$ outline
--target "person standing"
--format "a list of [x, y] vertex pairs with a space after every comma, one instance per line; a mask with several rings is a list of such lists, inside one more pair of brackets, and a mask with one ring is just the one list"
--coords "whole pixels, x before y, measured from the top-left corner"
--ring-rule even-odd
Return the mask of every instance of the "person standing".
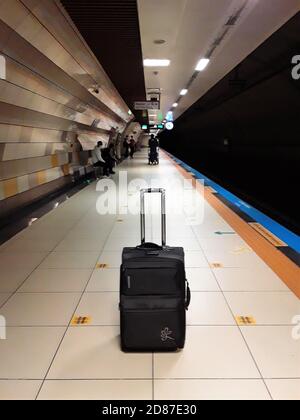
[[155, 151], [156, 153], [158, 146], [159, 148], [159, 142], [156, 137], [152, 134], [150, 138], [149, 143], [150, 152], [154, 153]]
[[136, 143], [133, 136], [131, 136], [130, 141], [129, 147], [130, 151], [130, 156], [132, 160], [134, 158], [134, 154], [136, 150]]
[[129, 153], [130, 143], [129, 137], [127, 134], [123, 143], [123, 146], [125, 150], [125, 158], [127, 159], [129, 157]]

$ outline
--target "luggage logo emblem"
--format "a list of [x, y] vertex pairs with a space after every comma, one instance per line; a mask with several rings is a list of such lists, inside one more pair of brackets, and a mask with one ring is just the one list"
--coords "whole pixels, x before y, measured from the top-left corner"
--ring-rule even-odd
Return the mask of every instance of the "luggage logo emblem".
[[174, 340], [174, 338], [170, 336], [174, 333], [167, 327], [165, 328], [161, 331], [161, 340], [162, 342], [166, 342], [168, 340]]

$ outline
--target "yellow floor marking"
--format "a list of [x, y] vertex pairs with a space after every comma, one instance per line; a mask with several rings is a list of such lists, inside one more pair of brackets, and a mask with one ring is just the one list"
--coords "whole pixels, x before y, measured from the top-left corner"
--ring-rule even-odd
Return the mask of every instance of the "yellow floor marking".
[[224, 266], [220, 263], [212, 263], [210, 264], [211, 268], [221, 268]]
[[252, 325], [256, 325], [256, 320], [251, 316], [238, 316], [235, 318], [238, 325], [243, 326]]
[[249, 223], [249, 225], [259, 233], [272, 244], [276, 247], [287, 247], [288, 245], [276, 236], [271, 232], [265, 228], [265, 227], [258, 223]]
[[71, 325], [75, 326], [82, 325], [87, 325], [91, 324], [91, 322], [92, 318], [90, 316], [78, 317], [80, 316], [75, 316], [72, 320]]
[[106, 269], [110, 266], [108, 264], [98, 263], [96, 267], [99, 269]]

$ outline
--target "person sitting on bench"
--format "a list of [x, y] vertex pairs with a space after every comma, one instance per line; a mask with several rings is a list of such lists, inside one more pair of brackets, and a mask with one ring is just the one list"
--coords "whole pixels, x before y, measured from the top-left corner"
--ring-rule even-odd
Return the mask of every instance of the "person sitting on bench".
[[95, 169], [96, 173], [96, 177], [98, 180], [97, 172], [99, 168], [103, 168], [103, 173], [105, 177], [109, 175], [109, 166], [105, 160], [103, 159], [101, 149], [103, 145], [103, 144], [100, 140], [97, 144], [97, 145], [92, 152], [92, 159], [93, 165]]

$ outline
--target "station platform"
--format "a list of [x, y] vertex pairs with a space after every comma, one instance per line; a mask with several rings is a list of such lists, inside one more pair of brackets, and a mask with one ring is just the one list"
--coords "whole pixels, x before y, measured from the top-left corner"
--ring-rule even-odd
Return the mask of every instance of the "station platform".
[[[143, 400], [259, 399], [263, 400], [300, 399], [300, 340], [297, 336], [296, 317], [300, 315], [300, 301], [278, 274], [278, 267], [260, 258], [264, 255], [262, 243], [257, 250], [252, 237], [243, 236], [243, 229], [236, 229], [207, 196], [194, 188], [195, 182], [163, 152], [158, 167], [147, 166], [147, 153], [143, 151], [136, 154], [135, 159], [124, 161], [111, 179], [116, 183], [116, 189], [106, 180], [92, 183], [1, 246], [0, 251], [0, 315], [5, 318], [7, 326], [6, 340], [0, 340], [0, 399], [112, 399]], [[186, 253], [187, 276], [192, 292], [191, 306], [187, 316], [187, 336], [185, 350], [170, 354], [126, 354], [121, 352], [119, 340], [119, 272], [122, 248], [140, 243], [139, 213], [127, 211], [138, 207], [138, 193], [136, 187], [142, 181], [166, 188], [168, 214], [167, 237], [168, 245], [184, 246]], [[159, 242], [160, 236], [159, 197], [154, 197], [152, 203], [148, 202], [147, 233], [149, 241]], [[113, 203], [114, 192], [118, 193], [118, 213], [98, 214], [107, 203], [100, 198], [104, 196]], [[121, 172], [127, 176], [129, 184], [119, 181]], [[108, 183], [108, 192], [100, 192], [104, 182]], [[188, 211], [189, 203], [197, 209], [196, 213]]]

